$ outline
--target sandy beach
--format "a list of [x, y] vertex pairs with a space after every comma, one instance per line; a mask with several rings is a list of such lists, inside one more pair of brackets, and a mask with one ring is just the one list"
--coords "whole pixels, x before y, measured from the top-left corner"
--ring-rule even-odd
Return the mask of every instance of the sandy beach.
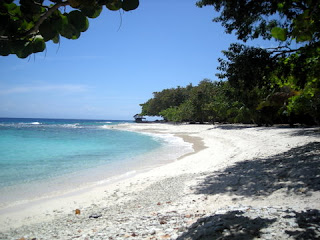
[[[123, 177], [115, 181], [107, 181], [93, 187], [54, 197], [21, 204], [9, 209], [1, 209], [0, 214], [0, 239], [175, 239], [320, 239], [320, 128], [259, 127], [243, 125], [178, 125], [151, 123], [149, 124], [120, 124], [111, 128], [122, 130], [156, 134], [173, 134], [193, 144], [194, 152], [187, 154], [173, 162]], [[75, 209], [81, 210], [76, 214]]]

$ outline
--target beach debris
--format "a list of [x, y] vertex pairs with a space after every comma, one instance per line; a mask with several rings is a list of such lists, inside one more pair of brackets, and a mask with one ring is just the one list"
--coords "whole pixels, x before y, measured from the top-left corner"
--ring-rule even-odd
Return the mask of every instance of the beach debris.
[[130, 235], [133, 237], [137, 237], [138, 235], [138, 234], [134, 232]]
[[102, 214], [92, 214], [88, 217], [91, 218], [98, 218], [102, 216]]
[[168, 224], [166, 223], [168, 222], [163, 219], [161, 219], [160, 222], [161, 225], [166, 224]]
[[80, 209], [76, 209], [75, 212], [76, 215], [80, 215]]
[[171, 236], [168, 234], [164, 234], [166, 235], [162, 235], [161, 238], [164, 239], [169, 239]]

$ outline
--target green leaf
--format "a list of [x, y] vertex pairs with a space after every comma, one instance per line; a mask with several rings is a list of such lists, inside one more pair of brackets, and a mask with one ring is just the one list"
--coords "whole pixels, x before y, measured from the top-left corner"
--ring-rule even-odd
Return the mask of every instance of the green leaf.
[[3, 56], [7, 56], [11, 53], [10, 48], [10, 43], [7, 41], [0, 41], [0, 55]]
[[61, 13], [61, 22], [62, 28], [63, 26], [68, 24], [68, 17], [66, 15], [62, 15]]
[[62, 25], [68, 22], [67, 16], [64, 15], [60, 13], [61, 12], [57, 10], [46, 20], [50, 20], [50, 24], [51, 23], [53, 28], [56, 30], [57, 30], [61, 29]]
[[[17, 11], [15, 10], [19, 7], [15, 4], [13, 3], [7, 3], [9, 4], [4, 4], [4, 7], [7, 9], [8, 13], [13, 14]], [[2, 8], [1, 11], [2, 12], [3, 12]]]
[[80, 31], [75, 28], [72, 24], [66, 24], [66, 26], [65, 24], [60, 32], [61, 35], [66, 38], [71, 39], [78, 39], [80, 36]]
[[20, 30], [26, 31], [31, 29], [34, 25], [34, 23], [32, 22], [27, 22], [25, 19], [22, 23], [22, 20], [21, 22], [19, 31]]
[[82, 13], [86, 16], [90, 18], [95, 18], [99, 16], [102, 11], [102, 6], [94, 7], [96, 6], [88, 6], [84, 7], [80, 9]]
[[42, 9], [41, 4], [37, 4], [35, 1], [25, 0], [20, 0], [20, 6], [21, 12], [22, 12], [26, 15], [32, 16], [33, 15], [39, 13], [41, 13]]
[[122, 9], [126, 11], [130, 11], [136, 9], [139, 5], [139, 0], [123, 0], [122, 5]]
[[17, 41], [12, 41], [10, 45], [11, 49], [11, 52], [14, 53], [18, 52], [22, 49], [23, 49], [26, 43], [26, 41], [20, 40], [15, 40]]
[[278, 27], [274, 27], [273, 29], [272, 27], [271, 34], [272, 36], [277, 39], [281, 41], [285, 41], [287, 38], [287, 33], [286, 29], [285, 29]]
[[49, 21], [45, 21], [40, 25], [39, 30], [39, 31], [41, 35], [44, 39], [46, 41], [48, 41], [54, 38], [58, 33], [58, 31], [52, 27], [52, 26]]
[[68, 0], [68, 2], [69, 2], [71, 7], [76, 8], [80, 6], [80, 2], [76, 0]]
[[81, 12], [77, 10], [73, 11], [68, 14], [68, 23], [74, 26], [74, 28], [78, 30], [79, 32], [83, 32], [87, 30], [89, 26], [89, 22], [86, 16]]
[[60, 35], [59, 34], [57, 35], [52, 39], [53, 43], [57, 44], [58, 42], [59, 44], [60, 39]]
[[58, 35], [58, 34], [61, 30], [63, 26], [68, 24], [68, 18], [60, 13], [61, 12], [55, 12], [51, 17], [47, 19], [40, 25], [39, 30], [40, 33], [46, 42], [52, 39], [56, 36]]
[[89, 28], [89, 21], [86, 17], [85, 19], [85, 24], [82, 29], [81, 31], [84, 32]]
[[303, 33], [305, 34], [300, 34], [296, 37], [296, 41], [298, 42], [311, 41], [313, 36], [312, 35], [311, 33]]
[[44, 50], [46, 46], [44, 39], [41, 37], [36, 37], [31, 43], [33, 49], [33, 53], [41, 52], [44, 51]]
[[115, 11], [119, 10], [122, 6], [122, 4], [121, 0], [114, 0], [110, 1], [110, 2], [106, 4], [106, 7], [110, 10]]
[[33, 52], [33, 48], [31, 42], [20, 41], [16, 41], [12, 46], [11, 51], [16, 54], [19, 58], [25, 58], [32, 54]]
[[278, 3], [277, 6], [278, 6], [278, 10], [281, 11], [282, 11], [284, 7], [284, 3]]

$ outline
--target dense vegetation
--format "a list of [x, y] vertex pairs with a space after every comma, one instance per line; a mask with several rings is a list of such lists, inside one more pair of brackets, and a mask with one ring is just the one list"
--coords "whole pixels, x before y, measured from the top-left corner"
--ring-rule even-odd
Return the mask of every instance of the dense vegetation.
[[46, 46], [46, 42], [51, 40], [55, 43], [60, 43], [60, 37], [64, 37], [68, 39], [78, 39], [83, 31], [84, 33], [89, 27], [88, 18], [95, 18], [99, 16], [104, 6], [108, 9], [113, 11], [121, 9], [128, 11], [136, 9], [139, 4], [139, 0], [45, 0], [22, 0], [18, 1], [10, 0], [0, 0], [0, 55], [7, 56], [11, 54], [15, 54], [20, 58], [25, 58], [34, 53], [45, 51]]
[[[231, 44], [228, 50], [223, 51], [224, 58], [217, 59], [220, 63], [218, 76], [219, 81], [202, 80], [197, 86], [190, 86], [168, 89], [154, 93], [154, 97], [142, 105], [142, 115], [163, 116], [166, 120], [178, 122], [186, 121], [197, 122], [214, 121], [235, 123], [235, 122], [260, 124], [289, 123], [320, 124], [320, 45], [319, 41], [320, 35], [320, 2], [316, 0], [286, 0], [282, 1], [266, 0], [236, 1], [220, 0], [203, 0], [196, 3], [200, 7], [212, 5], [221, 15], [213, 20], [220, 23], [225, 27], [227, 33], [235, 32], [239, 40], [247, 41], [249, 39], [261, 38], [266, 39], [274, 38], [279, 42], [279, 46], [275, 48], [265, 49], [247, 46], [242, 44]], [[294, 49], [290, 48], [293, 44], [300, 47]]]

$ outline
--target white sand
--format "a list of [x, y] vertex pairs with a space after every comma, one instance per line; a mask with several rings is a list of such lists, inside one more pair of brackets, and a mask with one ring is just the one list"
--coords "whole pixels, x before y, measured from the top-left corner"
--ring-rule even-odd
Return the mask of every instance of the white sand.
[[[172, 183], [172, 187], [183, 193], [172, 200], [175, 204], [162, 205], [161, 211], [179, 210], [186, 213], [213, 212], [226, 206], [239, 205], [247, 205], [259, 207], [266, 206], [289, 206], [297, 210], [311, 209], [320, 209], [320, 192], [313, 188], [309, 188], [302, 184], [300, 188], [294, 181], [290, 186], [290, 181], [299, 180], [288, 166], [276, 165], [272, 168], [268, 163], [275, 155], [287, 152], [291, 149], [304, 146], [313, 142], [320, 142], [319, 128], [298, 128], [274, 127], [253, 127], [242, 125], [181, 125], [159, 124], [122, 124], [113, 128], [132, 131], [155, 133], [169, 133], [174, 134], [193, 144], [195, 152], [187, 155], [176, 161], [116, 182], [103, 184], [90, 189], [84, 189], [74, 193], [52, 198], [40, 200], [19, 205], [12, 208], [0, 210], [0, 230], [4, 231], [22, 226], [32, 225], [43, 222], [49, 222], [73, 213], [76, 208], [84, 212], [94, 204], [98, 208], [125, 203], [135, 197], [137, 193], [143, 195], [149, 186], [154, 186], [170, 178]], [[156, 191], [150, 198], [155, 203], [164, 201]], [[278, 170], [282, 168], [285, 181], [282, 185], [282, 172]], [[296, 160], [288, 157], [285, 163]], [[193, 203], [201, 198], [206, 200]], [[258, 162], [262, 159], [266, 160], [265, 163]], [[243, 166], [242, 161], [249, 161]], [[281, 155], [277, 160], [285, 157]], [[141, 201], [141, 208], [145, 207]], [[308, 194], [297, 194], [301, 193], [308, 192]], [[320, 175], [314, 176], [319, 179]]]

